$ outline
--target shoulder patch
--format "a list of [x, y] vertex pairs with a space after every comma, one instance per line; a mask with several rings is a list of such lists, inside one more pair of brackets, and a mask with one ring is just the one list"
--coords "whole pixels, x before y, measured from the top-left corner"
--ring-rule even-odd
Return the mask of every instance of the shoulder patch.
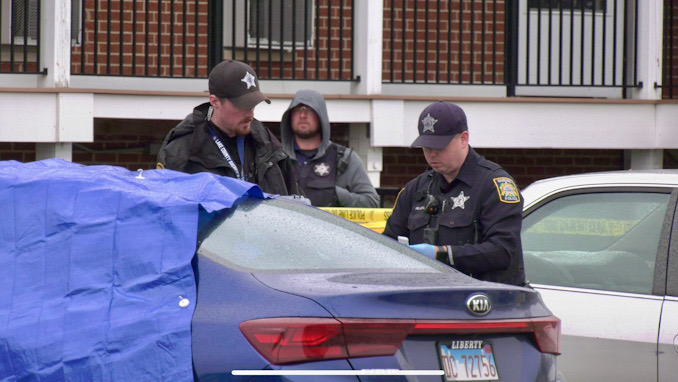
[[494, 178], [493, 181], [497, 190], [499, 197], [499, 201], [506, 203], [516, 203], [520, 202], [520, 195], [516, 186], [512, 179], [505, 177], [500, 177], [498, 178]]

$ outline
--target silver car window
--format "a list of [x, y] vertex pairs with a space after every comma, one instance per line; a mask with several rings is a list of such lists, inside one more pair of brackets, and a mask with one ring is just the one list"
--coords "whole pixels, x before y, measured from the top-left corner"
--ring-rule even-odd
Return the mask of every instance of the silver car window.
[[276, 200], [259, 201], [247, 200], [227, 214], [226, 218], [220, 221], [201, 242], [198, 252], [233, 268], [254, 271], [274, 272], [283, 271], [338, 271], [373, 270], [396, 272], [449, 272], [453, 269], [415, 252], [391, 239], [339, 217], [312, 207]]
[[527, 279], [532, 283], [602, 290], [649, 294], [652, 290], [654, 266], [663, 222], [670, 194], [629, 192], [603, 192], [564, 196], [539, 206], [524, 217], [522, 236]]

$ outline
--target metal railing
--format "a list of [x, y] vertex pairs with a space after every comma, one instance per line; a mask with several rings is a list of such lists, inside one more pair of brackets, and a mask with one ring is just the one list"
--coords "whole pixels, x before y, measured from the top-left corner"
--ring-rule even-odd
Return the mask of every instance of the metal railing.
[[353, 0], [265, 0], [254, 2], [243, 0], [125, 0], [118, 2], [94, 2], [93, 9], [82, 8], [83, 31], [81, 44], [72, 48], [72, 74], [85, 75], [202, 78], [207, 77], [209, 69], [225, 58], [233, 58], [245, 61], [255, 68], [260, 79], [338, 80], [343, 81], [355, 80], [353, 73]]
[[204, 0], [125, 0], [116, 2], [85, 1], [79, 16], [82, 25], [77, 44], [71, 48], [71, 73], [77, 75], [199, 78], [207, 78], [208, 33], [204, 26], [204, 20], [208, 19], [208, 3]]
[[[515, 95], [515, 87], [551, 86], [556, 87], [602, 87], [625, 88], [639, 86], [636, 73], [637, 0], [556, 1], [548, 0], [432, 0], [424, 1], [384, 0], [384, 33], [382, 77], [384, 83], [396, 83], [506, 86], [508, 96]], [[206, 78], [211, 67], [224, 58], [235, 58], [249, 62], [263, 80], [354, 81], [354, 0], [139, 0], [112, 2], [73, 0], [71, 70], [74, 75], [189, 78]], [[44, 73], [40, 60], [40, 0], [4, 0], [0, 9], [0, 73]], [[665, 98], [675, 98], [678, 85], [676, 6], [675, 1], [664, 0], [663, 71], [662, 87]], [[519, 9], [518, 4], [526, 4], [527, 9]]]
[[638, 83], [635, 69], [637, 22], [635, 15], [637, 0], [558, 1], [528, 0], [526, 9], [519, 9], [519, 1], [475, 0], [439, 0], [422, 2], [401, 0], [387, 0], [385, 4], [385, 22], [384, 82], [389, 83], [462, 84], [467, 85], [497, 85], [508, 86], [510, 95], [514, 86], [538, 86], [637, 87]]
[[384, 46], [383, 79], [385, 83], [485, 84], [498, 85], [506, 84], [505, 62], [507, 58], [504, 47], [508, 38], [504, 25], [506, 21], [505, 1], [443, 0], [426, 1], [386, 0], [384, 6]]
[[256, 2], [243, 0], [227, 0], [223, 3], [225, 12], [223, 20], [216, 16], [216, 23], [223, 22], [224, 28], [215, 28], [224, 31], [223, 56], [214, 57], [217, 62], [224, 58], [233, 58], [247, 62], [254, 68], [261, 79], [278, 80], [351, 81], [356, 81], [353, 70], [354, 52], [354, 0], [261, 0]]
[[40, 0], [9, 0], [5, 4], [10, 5], [7, 8], [0, 3], [0, 73], [25, 73], [30, 74], [45, 73], [40, 64], [40, 23], [36, 21], [40, 19]]
[[544, 1], [531, 0], [526, 21], [525, 66], [521, 65], [519, 76], [518, 85], [538, 85], [613, 87], [638, 87], [636, 66], [637, 36], [637, 10], [638, 0], [608, 0], [569, 2], [569, 6], [564, 6], [562, 1], [553, 6], [543, 5]]
[[663, 60], [662, 83], [655, 86], [662, 88], [662, 92], [663, 98], [673, 99], [678, 97], [678, 6], [674, 0], [664, 0], [663, 37]]

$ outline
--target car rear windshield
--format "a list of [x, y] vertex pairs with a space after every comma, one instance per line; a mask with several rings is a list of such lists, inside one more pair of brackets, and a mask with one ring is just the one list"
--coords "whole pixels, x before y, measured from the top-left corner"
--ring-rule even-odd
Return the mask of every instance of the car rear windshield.
[[361, 270], [372, 271], [376, 270], [394, 272], [455, 272], [452, 268], [430, 259], [387, 237], [339, 217], [313, 207], [281, 199], [263, 200], [247, 199], [234, 208], [215, 218], [200, 234], [198, 253], [233, 268], [251, 271], [299, 271], [336, 272]]

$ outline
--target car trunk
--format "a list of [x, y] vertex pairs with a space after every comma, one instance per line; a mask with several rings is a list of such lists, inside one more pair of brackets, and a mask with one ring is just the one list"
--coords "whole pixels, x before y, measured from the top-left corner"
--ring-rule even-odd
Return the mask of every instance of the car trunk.
[[[346, 356], [354, 369], [381, 369], [398, 374], [404, 370], [421, 371], [421, 375], [410, 375], [408, 380], [427, 381], [441, 381], [441, 374], [467, 380], [520, 380], [527, 376], [528, 380], [538, 380], [538, 374], [555, 375], [555, 355], [549, 353], [557, 353], [559, 322], [543, 304], [538, 293], [531, 289], [477, 281], [462, 275], [434, 273], [309, 273], [303, 274], [255, 274], [263, 284], [280, 291], [312, 299], [329, 311], [336, 319], [278, 318], [264, 319], [257, 323], [263, 332], [275, 328], [280, 333], [296, 325], [296, 333], [307, 341], [330, 335], [320, 327], [331, 326], [345, 338]], [[480, 315], [466, 308], [469, 298], [478, 295], [488, 296], [491, 306], [488, 313]], [[324, 355], [342, 351], [328, 345], [317, 352]], [[312, 352], [299, 350], [299, 361]], [[362, 376], [360, 380], [369, 380], [375, 376]], [[532, 318], [525, 317], [525, 312], [531, 312]], [[308, 334], [317, 330], [315, 338]], [[277, 363], [286, 363], [278, 359]]]

